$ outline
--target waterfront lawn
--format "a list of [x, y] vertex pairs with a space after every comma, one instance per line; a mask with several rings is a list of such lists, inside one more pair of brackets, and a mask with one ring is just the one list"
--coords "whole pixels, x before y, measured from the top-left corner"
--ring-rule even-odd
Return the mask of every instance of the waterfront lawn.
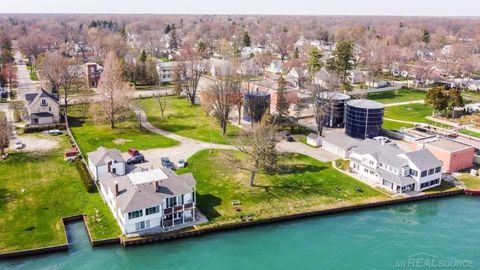
[[116, 148], [123, 152], [127, 151], [129, 147], [134, 147], [140, 150], [155, 148], [171, 147], [179, 144], [179, 142], [161, 135], [153, 133], [146, 129], [140, 127], [134, 113], [124, 122], [118, 124], [117, 128], [112, 130], [108, 124], [102, 124], [94, 123], [89, 112], [83, 122], [81, 105], [75, 106], [69, 106], [69, 119], [71, 130], [84, 155], [85, 154], [95, 150], [99, 147]]
[[151, 124], [160, 129], [180, 135], [207, 142], [223, 144], [231, 144], [241, 131], [239, 127], [232, 125], [228, 125], [226, 137], [221, 135], [221, 129], [216, 119], [207, 115], [199, 105], [191, 105], [188, 100], [176, 97], [167, 97], [167, 107], [162, 118], [161, 113], [156, 98], [147, 98], [138, 100], [138, 104], [145, 112]]
[[426, 95], [425, 91], [418, 90], [410, 88], [405, 89], [401, 89], [393, 91], [389, 91], [373, 93], [368, 93], [368, 99], [373, 100], [385, 104], [413, 101], [420, 100], [424, 100]]
[[[279, 163], [283, 169], [271, 175], [261, 171], [257, 176], [254, 187], [249, 187], [248, 173], [235, 168], [226, 162], [228, 155], [234, 155], [238, 158], [242, 158], [242, 153], [232, 150], [204, 150], [197, 153], [188, 159], [188, 167], [184, 169], [179, 169], [178, 173], [192, 172], [197, 182], [197, 203], [199, 208], [207, 217], [210, 221], [207, 226], [220, 224], [240, 222], [242, 215], [251, 215], [254, 220], [285, 215], [382, 200], [388, 199], [388, 197], [374, 189], [332, 168], [331, 163], [323, 163], [306, 156], [295, 154], [281, 154]], [[237, 212], [232, 205], [232, 200], [239, 200], [241, 212]], [[356, 187], [360, 187], [361, 191], [356, 191]]]
[[424, 191], [425, 194], [432, 194], [441, 192], [445, 192], [457, 190], [460, 189], [450, 182], [445, 181], [441, 181], [443, 182], [438, 186]]
[[465, 185], [467, 189], [469, 189], [480, 190], [480, 177], [472, 176], [469, 174], [465, 174], [467, 173], [463, 174], [458, 178], [465, 184]]
[[63, 244], [66, 242], [63, 224], [60, 218], [84, 213], [88, 215], [88, 222], [93, 238], [98, 239], [117, 237], [121, 232], [110, 211], [98, 193], [87, 193], [82, 183], [74, 163], [69, 163], [63, 160], [63, 152], [68, 146], [66, 137], [62, 136], [60, 146], [48, 152], [40, 153], [11, 153], [8, 159], [0, 162], [0, 252], [4, 252]]

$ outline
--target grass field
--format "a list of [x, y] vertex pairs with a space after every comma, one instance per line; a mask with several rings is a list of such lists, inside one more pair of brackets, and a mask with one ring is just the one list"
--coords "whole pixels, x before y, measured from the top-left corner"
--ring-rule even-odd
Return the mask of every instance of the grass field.
[[394, 103], [411, 101], [420, 100], [424, 100], [425, 98], [426, 92], [424, 91], [412, 89], [399, 89], [401, 90], [372, 93], [368, 93], [368, 99], [374, 100], [381, 103], [386, 104]]
[[[243, 156], [238, 152], [216, 150], [212, 152], [205, 150], [197, 153], [188, 160], [189, 166], [184, 169], [179, 169], [177, 173], [192, 172], [197, 182], [197, 205], [210, 221], [207, 225], [240, 222], [240, 215], [251, 215], [254, 219], [258, 219], [323, 209], [373, 201], [389, 199], [388, 197], [374, 189], [332, 168], [331, 163], [323, 163], [306, 156], [295, 154], [282, 154], [279, 161], [283, 169], [270, 175], [260, 171], [255, 181], [257, 186], [250, 187], [248, 181], [248, 174], [229, 165], [225, 162], [227, 154], [234, 155], [239, 159]], [[232, 205], [232, 200], [240, 200], [241, 212], [237, 212]], [[362, 191], [356, 191], [356, 187], [360, 187]]]
[[76, 106], [69, 106], [69, 119], [71, 130], [84, 155], [85, 153], [96, 150], [100, 146], [111, 148], [116, 148], [123, 152], [128, 150], [131, 146], [141, 150], [155, 148], [171, 147], [179, 144], [179, 142], [158, 134], [153, 133], [143, 128], [139, 127], [138, 121], [133, 113], [127, 121], [119, 124], [117, 128], [112, 130], [108, 124], [102, 124], [94, 123], [88, 114], [85, 122], [81, 121], [82, 111], [80, 105]]
[[387, 120], [384, 119], [383, 123], [383, 127], [384, 129], [393, 130], [399, 130], [402, 128], [409, 128], [415, 126], [412, 124], [404, 123]]
[[472, 176], [468, 174], [464, 173], [466, 174], [462, 174], [459, 178], [459, 180], [463, 181], [466, 187], [466, 188], [471, 189], [480, 190], [480, 177]]
[[162, 118], [157, 99], [149, 98], [138, 100], [140, 107], [144, 110], [148, 117], [149, 122], [158, 128], [180, 135], [207, 142], [226, 144], [230, 144], [237, 136], [240, 132], [240, 128], [232, 125], [227, 126], [227, 135], [222, 137], [220, 127], [216, 119], [207, 115], [199, 105], [192, 106], [188, 100], [175, 97], [167, 97], [167, 107]]
[[60, 147], [45, 153], [12, 153], [8, 159], [0, 162], [0, 252], [3, 252], [62, 244], [66, 243], [61, 217], [85, 213], [88, 217], [88, 224], [91, 230], [93, 238], [98, 239], [108, 238], [117, 236], [121, 233], [110, 211], [98, 193], [87, 193], [81, 181], [74, 164], [63, 161], [63, 150], [67, 148], [66, 137], [56, 137], [61, 140]]
[[480, 139], [480, 133], [466, 129], [463, 129], [459, 131], [460, 133], [468, 135], [475, 137], [479, 137]]

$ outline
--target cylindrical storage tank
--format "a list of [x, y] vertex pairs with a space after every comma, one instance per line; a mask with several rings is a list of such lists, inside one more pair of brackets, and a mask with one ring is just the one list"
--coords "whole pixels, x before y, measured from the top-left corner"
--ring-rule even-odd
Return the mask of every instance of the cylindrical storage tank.
[[252, 122], [250, 121], [256, 122], [260, 121], [262, 117], [265, 113], [269, 111], [270, 107], [270, 102], [271, 94], [264, 92], [247, 92], [244, 94], [243, 111], [243, 118], [245, 121]]
[[325, 114], [326, 112], [324, 123], [324, 127], [335, 128], [343, 128], [345, 125], [345, 106], [346, 102], [350, 99], [351, 96], [337, 92], [323, 92], [320, 96], [323, 104], [327, 104], [327, 107], [325, 109]]
[[384, 106], [383, 104], [374, 101], [362, 99], [347, 101], [346, 108], [346, 121], [345, 130], [346, 134], [354, 138], [359, 138], [363, 139], [378, 136], [382, 127], [383, 122]]

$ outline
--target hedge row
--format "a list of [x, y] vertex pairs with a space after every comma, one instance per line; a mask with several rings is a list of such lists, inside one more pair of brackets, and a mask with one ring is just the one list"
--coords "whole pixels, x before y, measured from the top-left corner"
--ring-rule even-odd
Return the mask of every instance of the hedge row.
[[65, 125], [63, 124], [56, 124], [58, 125], [40, 126], [34, 126], [28, 127], [28, 126], [24, 128], [24, 133], [35, 133], [44, 131], [54, 129], [65, 129]]
[[91, 178], [89, 173], [88, 173], [87, 169], [84, 164], [81, 160], [77, 158], [75, 161], [76, 165], [76, 167], [80, 175], [82, 181], [87, 191], [87, 192], [92, 193], [97, 192], [97, 190], [96, 186], [94, 182]]

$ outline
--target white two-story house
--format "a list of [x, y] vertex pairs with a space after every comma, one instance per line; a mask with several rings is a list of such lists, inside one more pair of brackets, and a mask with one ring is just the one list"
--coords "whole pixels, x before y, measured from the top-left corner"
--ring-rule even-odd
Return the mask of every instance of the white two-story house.
[[176, 62], [170, 62], [158, 61], [157, 64], [157, 70], [159, 77], [159, 81], [162, 83], [167, 83], [171, 82], [175, 80], [175, 74]]
[[110, 177], [112, 175], [118, 175], [120, 176], [126, 174], [126, 162], [119, 151], [115, 149], [108, 149], [101, 147], [97, 149], [97, 151], [87, 153], [88, 159], [88, 167], [95, 180], [102, 178]]
[[369, 139], [367, 139], [352, 149], [349, 157], [351, 170], [359, 175], [363, 181], [373, 186], [378, 186], [395, 193], [401, 193], [411, 191], [419, 192], [440, 185], [442, 176], [442, 162], [435, 157], [432, 153], [425, 149], [407, 153], [396, 146], [391, 144], [385, 144]]
[[109, 206], [115, 217], [123, 233], [127, 235], [131, 235], [155, 233], [160, 233], [179, 229], [196, 225], [207, 221], [205, 217], [197, 210], [196, 205], [195, 187], [196, 181], [191, 173], [176, 175], [170, 170], [154, 169], [132, 173], [117, 177], [100, 178], [100, 190], [103, 197]]
[[44, 90], [40, 90], [39, 92], [25, 94], [25, 98], [27, 103], [26, 110], [26, 114], [24, 117], [25, 122], [29, 125], [52, 125], [58, 123], [60, 120], [60, 112], [58, 99]]

